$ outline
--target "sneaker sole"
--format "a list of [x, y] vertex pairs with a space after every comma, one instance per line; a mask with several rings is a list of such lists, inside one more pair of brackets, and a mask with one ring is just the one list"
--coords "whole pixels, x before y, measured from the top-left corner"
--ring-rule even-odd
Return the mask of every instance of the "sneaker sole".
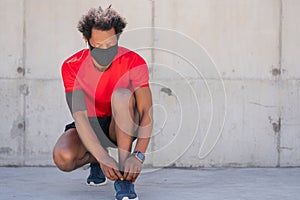
[[107, 179], [102, 183], [97, 184], [93, 182], [87, 183], [85, 183], [89, 186], [102, 186], [107, 184]]

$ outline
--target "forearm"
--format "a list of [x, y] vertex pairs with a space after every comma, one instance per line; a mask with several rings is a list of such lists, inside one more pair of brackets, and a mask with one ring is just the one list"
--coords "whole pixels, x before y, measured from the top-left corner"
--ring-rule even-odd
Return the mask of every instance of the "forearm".
[[77, 112], [73, 114], [73, 118], [74, 118], [76, 124], [76, 128], [80, 138], [87, 149], [95, 158], [99, 163], [102, 160], [100, 159], [107, 155], [107, 153], [100, 143], [97, 137], [88, 120], [88, 119], [87, 115], [85, 111], [81, 111], [83, 112]]
[[139, 151], [143, 153], [145, 153], [148, 147], [151, 137], [153, 125], [152, 118], [152, 114], [149, 110], [149, 112], [141, 117], [141, 122], [139, 126], [138, 133], [138, 137], [136, 145], [134, 151]]

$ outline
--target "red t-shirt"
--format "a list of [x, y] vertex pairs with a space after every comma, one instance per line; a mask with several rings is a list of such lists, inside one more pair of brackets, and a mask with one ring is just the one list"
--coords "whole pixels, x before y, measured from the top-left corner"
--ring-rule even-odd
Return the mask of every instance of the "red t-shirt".
[[65, 92], [72, 92], [76, 90], [83, 90], [88, 114], [89, 117], [108, 117], [112, 115], [111, 108], [111, 97], [114, 90], [118, 88], [126, 88], [134, 92], [134, 90], [140, 87], [149, 87], [149, 74], [147, 65], [143, 58], [141, 58], [138, 54], [123, 47], [119, 47], [117, 56], [111, 64], [110, 68], [103, 72], [96, 69], [94, 65], [88, 49], [81, 50], [66, 60], [62, 66], [62, 74], [65, 90]]

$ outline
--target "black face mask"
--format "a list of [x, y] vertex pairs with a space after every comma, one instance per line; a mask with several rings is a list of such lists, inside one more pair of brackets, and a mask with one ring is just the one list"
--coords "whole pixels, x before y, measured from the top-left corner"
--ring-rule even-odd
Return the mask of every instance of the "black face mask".
[[107, 66], [111, 64], [116, 56], [118, 52], [118, 42], [117, 44], [106, 49], [98, 48], [91, 46], [90, 42], [88, 41], [90, 48], [90, 53], [92, 57], [93, 58], [94, 58], [97, 63], [102, 66]]

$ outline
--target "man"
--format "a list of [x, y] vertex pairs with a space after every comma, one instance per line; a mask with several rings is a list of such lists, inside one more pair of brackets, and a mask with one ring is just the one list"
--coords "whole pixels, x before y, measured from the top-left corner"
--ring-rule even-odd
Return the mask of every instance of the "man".
[[[114, 182], [117, 200], [132, 199], [138, 199], [134, 189], [134, 184], [141, 170], [152, 131], [152, 98], [149, 86], [149, 75], [146, 63], [139, 55], [125, 48], [118, 46], [119, 37], [126, 25], [125, 20], [114, 10], [110, 7], [104, 10], [100, 9], [90, 9], [88, 13], [84, 15], [78, 24], [78, 30], [82, 33], [88, 48], [78, 52], [63, 62], [62, 73], [66, 95], [66, 100], [75, 122], [67, 125], [64, 132], [58, 140], [53, 151], [53, 159], [58, 168], [64, 171], [72, 171], [90, 162], [90, 174], [87, 180], [88, 185], [102, 185], [106, 183], [106, 177]], [[108, 154], [107, 147], [118, 147], [118, 163]], [[137, 139], [136, 145], [132, 153], [132, 142]]]

